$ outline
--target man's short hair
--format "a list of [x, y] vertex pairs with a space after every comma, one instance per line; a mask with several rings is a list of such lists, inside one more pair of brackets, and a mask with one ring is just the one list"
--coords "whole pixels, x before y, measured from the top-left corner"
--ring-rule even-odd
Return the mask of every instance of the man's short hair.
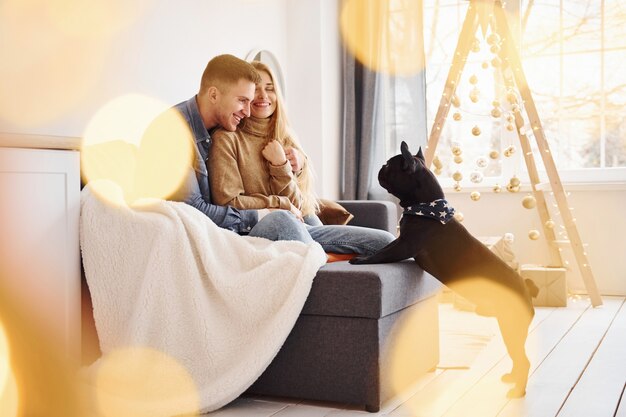
[[260, 83], [261, 79], [259, 74], [251, 64], [232, 55], [224, 54], [212, 58], [208, 63], [203, 73], [200, 86], [200, 92], [201, 94], [207, 91], [209, 87], [214, 86], [222, 91], [226, 91], [231, 86], [238, 83], [241, 79], [249, 81], [255, 84]]

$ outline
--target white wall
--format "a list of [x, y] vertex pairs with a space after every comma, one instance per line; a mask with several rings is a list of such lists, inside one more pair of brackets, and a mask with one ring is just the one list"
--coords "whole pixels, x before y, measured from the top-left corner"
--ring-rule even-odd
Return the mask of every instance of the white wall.
[[[626, 186], [564, 186], [569, 191], [568, 202], [571, 208], [583, 244], [587, 244], [586, 249], [590, 266], [601, 294], [610, 295], [626, 295], [626, 254], [624, 242], [626, 238], [626, 218], [623, 213], [626, 203]], [[470, 199], [468, 192], [456, 192], [449, 190], [445, 194], [453, 206], [464, 215], [463, 223], [470, 232], [477, 236], [499, 236], [507, 232], [513, 233], [515, 237], [513, 248], [519, 263], [547, 265], [549, 261], [547, 242], [542, 238], [535, 241], [531, 240], [527, 237], [529, 229], [536, 229], [543, 233], [536, 209], [526, 209], [520, 204], [525, 192], [515, 193], [502, 192], [497, 195], [488, 190], [482, 191], [480, 200], [475, 202]], [[563, 259], [569, 262], [569, 270], [567, 276], [569, 289], [575, 292], [586, 292], [573, 252], [565, 247], [562, 252]], [[552, 210], [551, 215], [558, 221], [559, 217]]]
[[[211, 0], [174, 2], [166, 0], [136, 0], [132, 2], [93, 0], [89, 6], [97, 10], [92, 16], [84, 10], [64, 13], [61, 0], [8, 0], [0, 13], [0, 34], [9, 39], [21, 39], [19, 45], [0, 51], [4, 67], [0, 68], [0, 77], [8, 91], [0, 94], [0, 131], [81, 137], [91, 116], [108, 101], [123, 94], [141, 93], [174, 105], [196, 93], [203, 69], [210, 58], [221, 53], [230, 53], [243, 58], [251, 50], [257, 48], [268, 49], [274, 53], [285, 70], [290, 116], [318, 176], [316, 191], [323, 196], [335, 199], [339, 194], [340, 83], [341, 79], [337, 21], [338, 0]], [[106, 20], [106, 10], [125, 17]], [[86, 23], [82, 26], [67, 25], [70, 20]], [[50, 16], [60, 16], [66, 20], [56, 21]]]
[[339, 8], [337, 0], [300, 0], [288, 2], [288, 59], [286, 63], [289, 113], [292, 124], [309, 156], [317, 175], [317, 184], [316, 189], [320, 196], [335, 199], [339, 197], [339, 186], [341, 115], [341, 70], [338, 19]]
[[[271, 50], [281, 62], [287, 61], [287, 0], [204, 0], [200, 1], [138, 0], [127, 2], [112, 0], [91, 0], [89, 8], [114, 8], [131, 16], [124, 19], [127, 24], [116, 30], [106, 30], [93, 34], [88, 26], [76, 28], [63, 21], [51, 21], [51, 15], [63, 9], [60, 0], [35, 1], [23, 0], [7, 0], [0, 9], [0, 38], [15, 39], [17, 45], [11, 49], [5, 42], [0, 53], [2, 90], [9, 90], [11, 95], [0, 92], [0, 131], [57, 135], [81, 136], [91, 116], [105, 103], [115, 97], [129, 93], [145, 94], [173, 104], [189, 98], [197, 92], [202, 71], [211, 57], [223, 53], [230, 53], [243, 58], [252, 49], [259, 47]], [[20, 105], [20, 111], [31, 116], [12, 115], [11, 106]], [[82, 11], [76, 16], [88, 20], [88, 11]], [[94, 16], [93, 26], [106, 17]], [[143, 5], [136, 10], [125, 3]], [[108, 22], [114, 28], [116, 20]]]

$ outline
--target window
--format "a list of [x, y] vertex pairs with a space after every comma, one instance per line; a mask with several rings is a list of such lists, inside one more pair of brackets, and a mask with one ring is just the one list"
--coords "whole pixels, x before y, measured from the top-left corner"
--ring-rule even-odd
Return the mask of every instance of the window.
[[[379, 110], [384, 140], [384, 148], [378, 157], [379, 161], [374, 166], [379, 167], [389, 158], [399, 153], [400, 143], [405, 140], [412, 149], [426, 142], [426, 119], [424, 115], [425, 100], [424, 95], [425, 89], [423, 67], [424, 67], [423, 42], [419, 28], [423, 26], [421, 2], [413, 0], [391, 0], [382, 3], [386, 14], [383, 25], [385, 29], [381, 31], [381, 47], [384, 57], [396, 71], [385, 71], [380, 73], [379, 98]], [[402, 68], [410, 68], [403, 72]]]
[[[626, 181], [626, 61], [626, 3], [620, 0], [508, 0], [506, 8], [509, 13], [509, 26], [521, 39], [521, 53], [524, 71], [555, 162], [563, 182], [599, 182]], [[437, 147], [437, 154], [442, 163], [441, 182], [452, 186], [451, 177], [458, 171], [463, 177], [461, 185], [471, 187], [469, 176], [485, 178], [483, 185], [506, 184], [511, 176], [526, 177], [526, 170], [516, 132], [507, 129], [509, 113], [506, 89], [500, 76], [500, 70], [490, 64], [494, 56], [479, 29], [475, 34], [480, 43], [468, 56], [457, 91], [460, 106], [451, 108]], [[428, 127], [432, 127], [469, 2], [465, 0], [436, 0], [424, 4], [424, 10]], [[499, 117], [492, 117], [494, 100], [499, 102]], [[503, 156], [508, 147], [518, 150], [509, 157]], [[542, 170], [538, 150], [534, 149], [538, 168]], [[452, 150], [456, 147], [463, 152], [455, 159]], [[498, 158], [488, 158], [494, 151], [498, 152]]]
[[384, 199], [388, 198], [388, 192], [381, 187], [376, 180], [379, 168], [389, 158], [399, 153], [401, 141], [406, 141], [411, 149], [417, 151], [418, 146], [427, 144], [427, 132], [425, 112], [425, 87], [422, 27], [422, 10], [421, 3], [414, 0], [390, 0], [386, 2], [374, 2], [380, 9], [377, 14], [380, 20], [380, 63], [383, 68], [377, 75], [379, 83], [375, 94], [377, 98], [375, 115], [377, 122], [375, 126], [377, 140], [374, 146], [371, 176], [373, 180], [369, 192], [370, 198]]

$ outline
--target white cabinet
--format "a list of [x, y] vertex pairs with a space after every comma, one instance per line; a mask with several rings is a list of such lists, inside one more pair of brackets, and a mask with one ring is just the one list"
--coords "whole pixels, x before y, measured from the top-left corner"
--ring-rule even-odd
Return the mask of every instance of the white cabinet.
[[[79, 220], [80, 204], [80, 159], [78, 150], [72, 150], [1, 147], [8, 143], [0, 138], [0, 290], [12, 300], [15, 309], [33, 319], [41, 330], [41, 343], [57, 343], [70, 358], [80, 358], [80, 321], [81, 317], [80, 284]], [[10, 316], [2, 320], [12, 320]]]

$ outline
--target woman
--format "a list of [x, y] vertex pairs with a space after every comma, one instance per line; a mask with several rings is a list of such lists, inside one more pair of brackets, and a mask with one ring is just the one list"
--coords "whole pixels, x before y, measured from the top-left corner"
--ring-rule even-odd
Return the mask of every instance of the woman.
[[291, 211], [297, 217], [305, 219], [308, 224], [321, 225], [315, 214], [317, 210], [317, 199], [313, 191], [313, 175], [299, 144], [290, 130], [280, 94], [275, 85], [269, 68], [260, 62], [256, 61], [251, 64], [259, 71], [262, 81], [256, 88], [255, 97], [251, 104], [251, 117], [244, 119], [235, 134], [224, 131], [217, 131], [213, 136], [213, 143], [210, 159], [216, 163], [209, 164], [212, 168], [210, 173], [211, 185], [215, 190], [212, 196], [216, 204], [232, 206], [241, 209], [283, 209]]
[[255, 94], [250, 106], [251, 116], [242, 121], [236, 132], [219, 130], [212, 135], [213, 141], [210, 151], [210, 177], [213, 202], [220, 205], [228, 205], [241, 209], [277, 209], [288, 210], [307, 224], [307, 231], [327, 252], [364, 254], [374, 252], [394, 240], [394, 236], [386, 231], [350, 226], [323, 226], [316, 215], [318, 206], [313, 184], [313, 172], [302, 149], [289, 126], [282, 98], [269, 68], [256, 60], [253, 64], [261, 76], [261, 82], [256, 85]]

